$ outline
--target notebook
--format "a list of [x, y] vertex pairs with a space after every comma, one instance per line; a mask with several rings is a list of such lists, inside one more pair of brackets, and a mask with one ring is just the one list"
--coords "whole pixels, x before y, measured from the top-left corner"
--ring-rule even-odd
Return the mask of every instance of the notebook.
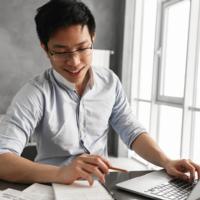
[[121, 182], [115, 185], [118, 187], [118, 188], [144, 196], [149, 197], [153, 199], [164, 200], [200, 200], [200, 181], [196, 181], [192, 183], [175, 179], [169, 176], [164, 170], [159, 170], [161, 171], [155, 171], [142, 176], [131, 179]]
[[89, 200], [113, 200], [113, 198], [109, 192], [107, 191], [105, 187], [96, 180], [94, 180], [94, 182], [92, 186], [89, 186], [88, 181], [82, 180], [80, 181], [75, 181], [74, 183], [70, 185], [58, 184], [54, 183], [52, 184], [54, 192], [55, 200], [82, 200], [80, 199]]

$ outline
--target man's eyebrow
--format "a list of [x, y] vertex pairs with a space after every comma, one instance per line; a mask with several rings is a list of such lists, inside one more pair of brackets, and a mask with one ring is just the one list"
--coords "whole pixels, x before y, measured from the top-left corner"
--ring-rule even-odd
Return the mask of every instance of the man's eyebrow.
[[[60, 44], [55, 44], [54, 43], [53, 48], [57, 48], [61, 49], [66, 48], [64, 49], [69, 48], [71, 48], [69, 46]], [[78, 43], [73, 46], [76, 47], [87, 43], [89, 41], [84, 41], [79, 43]]]
[[62, 48], [62, 49], [67, 47], [67, 46], [59, 44], [55, 44], [54, 43], [53, 48]]

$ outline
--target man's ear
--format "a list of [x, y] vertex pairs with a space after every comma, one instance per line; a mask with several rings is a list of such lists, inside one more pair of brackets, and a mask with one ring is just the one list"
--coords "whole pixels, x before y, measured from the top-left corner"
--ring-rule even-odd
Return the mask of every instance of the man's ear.
[[43, 50], [47, 53], [47, 48], [45, 44], [42, 43], [40, 44]]
[[49, 55], [47, 47], [45, 44], [41, 43], [41, 48], [45, 51], [48, 58], [49, 58]]
[[96, 37], [96, 33], [94, 32], [91, 39], [92, 39], [92, 43], [94, 43]]

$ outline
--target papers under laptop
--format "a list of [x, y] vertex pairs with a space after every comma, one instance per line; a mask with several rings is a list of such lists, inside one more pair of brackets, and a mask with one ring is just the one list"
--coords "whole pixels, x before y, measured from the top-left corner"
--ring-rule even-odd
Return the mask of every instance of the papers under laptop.
[[75, 181], [73, 184], [69, 185], [59, 184], [54, 183], [52, 184], [54, 192], [55, 198], [55, 200], [113, 200], [113, 198], [109, 193], [104, 187], [102, 184], [101, 184], [96, 180], [94, 180], [94, 182], [92, 186], [89, 186], [88, 182], [83, 180], [79, 181]]
[[127, 180], [117, 184], [116, 185], [118, 188], [144, 196], [149, 197], [153, 199], [164, 200], [200, 200], [200, 181], [192, 183], [184, 182], [186, 181], [181, 181], [177, 179], [173, 179], [172, 177], [168, 176], [166, 172], [163, 170], [159, 171], [152, 172], [142, 176]]

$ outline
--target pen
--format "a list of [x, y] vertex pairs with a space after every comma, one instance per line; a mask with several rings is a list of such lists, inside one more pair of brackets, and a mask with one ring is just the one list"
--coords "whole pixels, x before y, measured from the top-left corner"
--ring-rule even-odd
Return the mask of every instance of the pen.
[[80, 140], [80, 144], [83, 149], [84, 149], [85, 153], [90, 154], [90, 152], [85, 146], [83, 140]]
[[[124, 169], [116, 167], [110, 166], [108, 166], [108, 168], [113, 170], [125, 173], [128, 173], [128, 171]], [[90, 152], [85, 146], [83, 140], [80, 140], [80, 144], [81, 146], [87, 154], [90, 154]]]
[[109, 169], [110, 169], [121, 172], [126, 173], [128, 173], [128, 171], [124, 169], [116, 167], [110, 166], [109, 165]]

